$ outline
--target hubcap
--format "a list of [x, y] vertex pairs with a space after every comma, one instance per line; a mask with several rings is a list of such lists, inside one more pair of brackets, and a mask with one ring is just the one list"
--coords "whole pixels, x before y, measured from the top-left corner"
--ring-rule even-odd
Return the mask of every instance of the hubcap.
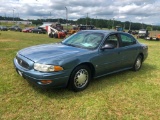
[[141, 59], [139, 59], [141, 58], [137, 59], [136, 63], [135, 68], [138, 69], [141, 67]]
[[77, 88], [81, 88], [85, 86], [87, 84], [88, 80], [88, 71], [84, 69], [80, 69], [75, 75], [74, 79], [74, 83]]

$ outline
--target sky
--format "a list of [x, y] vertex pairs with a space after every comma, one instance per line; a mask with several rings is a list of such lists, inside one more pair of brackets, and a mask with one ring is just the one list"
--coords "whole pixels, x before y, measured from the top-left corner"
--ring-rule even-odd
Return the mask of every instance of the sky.
[[85, 18], [88, 16], [89, 18], [100, 19], [108, 19], [106, 20], [112, 19], [124, 22], [126, 21], [142, 23], [154, 25], [160, 25], [160, 0], [0, 0], [0, 16], [13, 17], [19, 17], [23, 19], [47, 19], [51, 18], [54, 19], [59, 18], [66, 19], [66, 12], [67, 14], [67, 19], [72, 20], [76, 20], [80, 18]]

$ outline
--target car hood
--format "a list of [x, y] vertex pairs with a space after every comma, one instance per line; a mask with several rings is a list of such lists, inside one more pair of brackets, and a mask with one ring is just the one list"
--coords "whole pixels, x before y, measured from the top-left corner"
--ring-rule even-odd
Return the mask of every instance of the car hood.
[[68, 58], [71, 57], [72, 57], [78, 54], [82, 54], [87, 52], [88, 51], [90, 50], [78, 48], [70, 46], [67, 46], [60, 43], [55, 43], [57, 44], [47, 44], [35, 46], [29, 47], [21, 50], [17, 53], [35, 62], [46, 63], [52, 63], [56, 61], [58, 62]]

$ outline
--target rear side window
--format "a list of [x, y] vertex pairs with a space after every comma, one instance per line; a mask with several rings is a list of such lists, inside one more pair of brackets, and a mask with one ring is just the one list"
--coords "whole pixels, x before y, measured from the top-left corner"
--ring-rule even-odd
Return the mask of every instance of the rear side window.
[[122, 47], [131, 45], [136, 44], [136, 41], [134, 37], [130, 35], [124, 34], [120, 34], [121, 40], [122, 41], [121, 45]]

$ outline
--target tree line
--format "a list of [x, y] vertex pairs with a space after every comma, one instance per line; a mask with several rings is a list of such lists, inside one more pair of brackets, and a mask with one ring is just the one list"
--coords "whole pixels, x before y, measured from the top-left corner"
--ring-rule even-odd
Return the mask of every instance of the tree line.
[[[62, 24], [66, 24], [67, 23], [73, 25], [81, 25], [79, 24], [86, 25], [93, 25], [98, 28], [104, 28], [113, 29], [117, 26], [120, 26], [124, 28], [125, 29], [130, 30], [128, 29], [133, 30], [145, 29], [150, 30], [160, 30], [160, 26], [144, 24], [145, 23], [135, 23], [128, 21], [123, 22], [112, 19], [113, 20], [109, 19], [110, 20], [102, 19], [95, 19], [87, 17], [88, 18], [80, 18], [75, 21], [71, 20], [61, 19], [62, 18], [58, 19], [59, 18], [55, 19], [46, 19], [28, 20], [32, 22], [32, 24], [39, 25], [43, 24], [43, 22], [58, 22]], [[0, 20], [8, 20], [13, 21], [11, 20], [18, 21], [24, 21], [24, 20], [18, 17], [12, 18], [14, 17], [4, 17], [0, 16]]]
[[109, 19], [111, 20], [102, 19], [98, 19], [86, 18], [81, 18], [76, 21], [78, 24], [93, 25], [99, 28], [104, 28], [113, 29], [117, 26], [120, 26], [125, 29], [130, 30], [128, 29], [133, 30], [146, 29], [150, 31], [151, 30], [160, 30], [160, 26], [152, 25], [150, 25], [142, 23], [135, 23], [128, 21], [123, 22], [112, 19], [113, 20]]

